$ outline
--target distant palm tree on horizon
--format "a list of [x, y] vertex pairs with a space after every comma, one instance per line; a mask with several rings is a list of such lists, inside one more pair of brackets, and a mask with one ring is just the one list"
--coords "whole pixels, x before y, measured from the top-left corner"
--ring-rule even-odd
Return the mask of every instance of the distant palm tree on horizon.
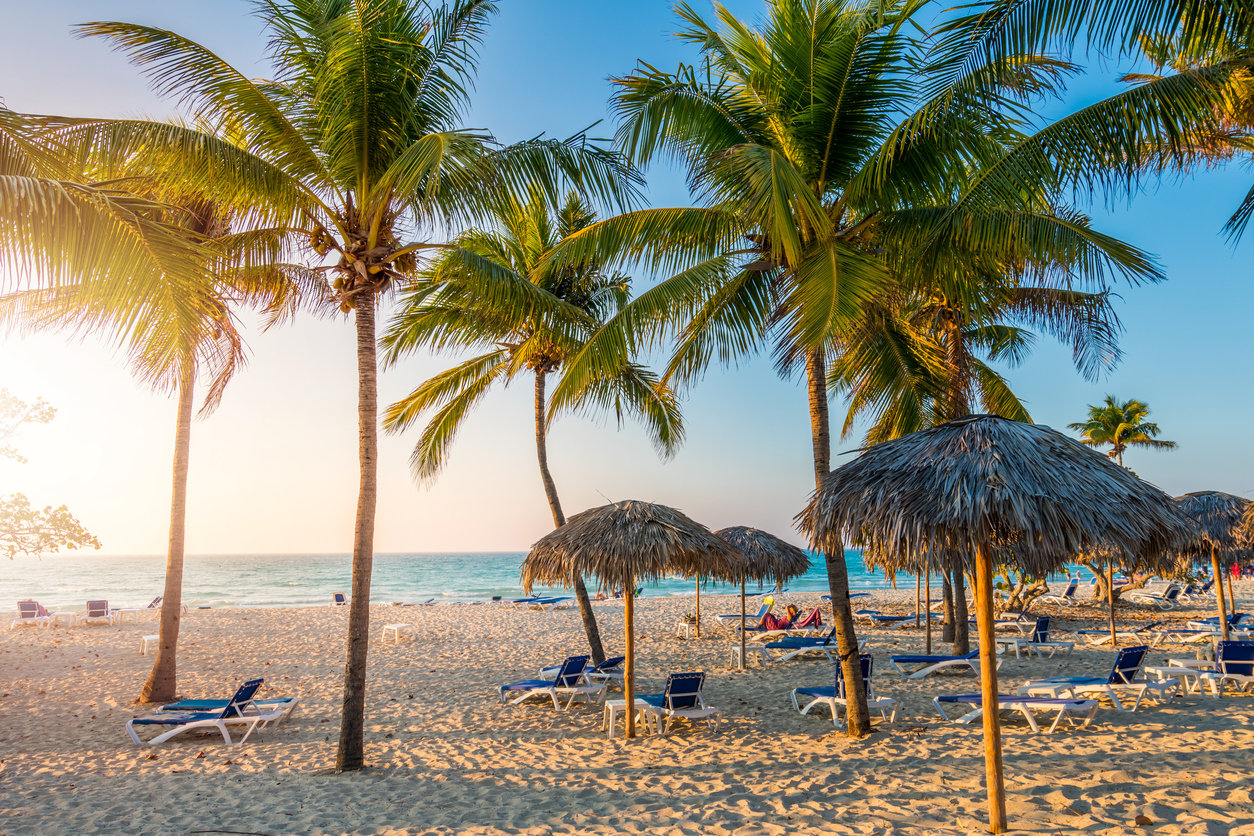
[[[604, 270], [596, 259], [560, 264], [548, 259], [555, 247], [596, 220], [595, 212], [575, 190], [554, 211], [540, 189], [534, 188], [526, 201], [506, 197], [493, 207], [490, 227], [468, 229], [453, 241], [460, 249], [447, 252], [420, 271], [382, 340], [388, 364], [421, 348], [436, 353], [445, 349], [485, 351], [425, 381], [384, 412], [384, 428], [397, 433], [413, 425], [423, 413], [432, 413], [410, 459], [415, 478], [422, 483], [434, 478], [443, 467], [457, 431], [483, 396], [497, 384], [508, 386], [518, 375], [533, 374], [535, 441], [541, 479], [556, 528], [567, 522], [547, 460], [547, 433], [555, 409], [546, 403], [546, 383], [607, 319], [623, 309], [631, 292], [629, 276]], [[612, 409], [620, 418], [624, 411], [639, 415], [661, 453], [669, 455], [682, 440], [683, 430], [675, 395], [651, 371], [634, 362], [625, 362], [611, 373], [594, 380], [564, 406], [568, 409]], [[513, 281], [533, 283], [548, 303], [539, 309], [531, 303], [502, 304], [474, 292], [475, 287], [504, 271]], [[606, 659], [596, 620], [582, 577], [571, 577], [594, 662]]]
[[1157, 424], [1146, 420], [1150, 412], [1148, 405], [1136, 399], [1121, 402], [1113, 395], [1108, 394], [1101, 405], [1090, 405], [1087, 421], [1068, 424], [1068, 428], [1081, 433], [1081, 442], [1089, 446], [1097, 447], [1111, 445], [1107, 455], [1123, 467], [1122, 456], [1127, 447], [1132, 446], [1160, 449], [1174, 449], [1178, 446], [1176, 442], [1156, 438], [1161, 431]]

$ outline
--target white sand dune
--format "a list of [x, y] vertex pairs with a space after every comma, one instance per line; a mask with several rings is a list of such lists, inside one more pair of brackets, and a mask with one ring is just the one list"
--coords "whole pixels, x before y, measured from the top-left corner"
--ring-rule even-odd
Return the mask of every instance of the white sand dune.
[[[706, 700], [724, 711], [718, 732], [683, 726], [669, 736], [606, 740], [598, 707], [576, 705], [568, 714], [539, 701], [516, 707], [497, 703], [495, 687], [580, 650], [584, 640], [577, 611], [542, 613], [479, 604], [374, 609], [366, 736], [370, 769], [356, 775], [329, 775], [338, 728], [347, 608], [192, 611], [184, 621], [179, 663], [181, 694], [225, 697], [245, 678], [266, 677], [266, 695], [298, 694], [302, 704], [290, 722], [229, 749], [216, 738], [180, 738], [155, 748], [133, 746], [123, 730], [152, 659], [138, 654], [140, 635], [156, 631], [154, 622], [116, 627], [25, 629], [0, 633], [0, 834], [242, 832], [268, 834], [414, 833], [951, 834], [983, 832], [982, 743], [979, 728], [941, 724], [929, 704], [933, 694], [976, 691], [970, 674], [905, 682], [886, 664], [889, 653], [921, 651], [923, 639], [913, 631], [866, 631], [867, 646], [876, 654], [876, 689], [902, 701], [903, 720], [859, 741], [838, 734], [827, 716], [798, 716], [787, 698], [791, 687], [831, 682], [826, 661], [793, 662], [737, 672], [728, 668], [728, 638], [679, 639], [673, 627], [692, 599], [642, 599], [638, 608], [639, 672], [644, 690], [659, 690], [668, 671], [706, 670]], [[1130, 715], [1103, 708], [1092, 728], [1036, 736], [1015, 722], [1005, 727], [1007, 784], [1012, 830], [1018, 833], [1253, 834], [1254, 697], [1240, 696], [1219, 701], [1190, 696]], [[1000, 672], [1007, 688], [1028, 677], [1106, 673], [1113, 651], [1079, 646], [1069, 659], [1007, 659]], [[608, 649], [622, 647], [622, 603], [597, 603]], [[383, 623], [414, 623], [417, 639], [395, 645], [378, 640]], [[1060, 613], [1063, 626], [1097, 626], [1100, 610], [1083, 606]], [[736, 598], [707, 596], [706, 614], [734, 611]], [[889, 610], [914, 594], [878, 593], [873, 603]], [[1151, 663], [1196, 651], [1174, 646], [1151, 652]], [[815, 596], [784, 596], [807, 607]], [[1254, 585], [1237, 592], [1249, 604]]]

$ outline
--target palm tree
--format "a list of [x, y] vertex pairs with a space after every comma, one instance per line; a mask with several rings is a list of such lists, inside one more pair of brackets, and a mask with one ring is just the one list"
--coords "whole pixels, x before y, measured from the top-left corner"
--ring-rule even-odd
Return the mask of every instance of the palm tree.
[[[219, 403], [226, 385], [244, 361], [244, 349], [230, 307], [245, 303], [265, 309], [267, 328], [291, 314], [302, 301], [328, 296], [316, 271], [279, 261], [285, 230], [270, 228], [230, 228], [233, 214], [199, 196], [158, 185], [153, 173], [122, 165], [112, 172], [93, 172], [126, 185], [126, 192], [86, 182], [90, 171], [73, 180], [58, 185], [95, 198], [100, 192], [134, 215], [119, 227], [96, 229], [92, 247], [139, 237], [133, 244], [141, 249], [155, 237], [158, 244], [181, 240], [181, 247], [168, 256], [159, 246], [148, 249], [148, 259], [127, 260], [124, 273], [116, 264], [98, 265], [66, 252], [52, 236], [37, 234], [32, 226], [26, 236], [25, 253], [34, 253], [32, 276], [23, 276], [27, 288], [0, 298], [0, 316], [27, 330], [47, 329], [98, 334], [126, 349], [132, 370], [142, 382], [161, 392], [176, 392], [178, 400], [169, 539], [157, 655], [139, 696], [140, 702], [167, 702], [176, 698], [177, 667], [191, 427], [197, 377], [210, 381], [201, 414], [210, 413]], [[66, 158], [61, 130], [37, 120], [21, 129], [24, 140], [44, 155], [44, 167]], [[73, 213], [47, 219], [73, 228]], [[30, 197], [19, 209], [38, 212]], [[12, 113], [9, 125], [18, 126], [21, 118]]]
[[[546, 405], [546, 381], [605, 319], [622, 308], [630, 292], [627, 276], [605, 272], [594, 262], [538, 268], [561, 241], [593, 222], [596, 216], [584, 200], [573, 191], [553, 215], [539, 189], [535, 189], [526, 203], [510, 198], [493, 208], [493, 228], [467, 230], [452, 243], [460, 250], [447, 252], [419, 272], [414, 289], [406, 291], [399, 311], [382, 339], [388, 363], [418, 349], [452, 349], [484, 351], [427, 381], [385, 411], [384, 428], [399, 433], [414, 424], [422, 414], [436, 409], [413, 451], [411, 466], [418, 481], [432, 480], [443, 467], [456, 434], [476, 404], [497, 384], [507, 385], [523, 372], [534, 376], [535, 440], [541, 480], [556, 528], [565, 525], [565, 517], [548, 464], [547, 437], [551, 414]], [[642, 419], [660, 450], [668, 455], [682, 439], [682, 424], [673, 394], [659, 386], [655, 376], [635, 363], [626, 363], [615, 376], [584, 389], [573, 408], [612, 408], [618, 416], [630, 410]], [[487, 266], [512, 273], [516, 281], [531, 282], [567, 315], [558, 321], [539, 315], [533, 305], [506, 307], [486, 302], [472, 288], [485, 277], [466, 275]], [[575, 576], [573, 582], [594, 662], [601, 663], [605, 657], [595, 617], [583, 579]], [[482, 261], [468, 262], [461, 253], [472, 253]]]
[[[945, 85], [920, 97], [929, 45], [915, 35], [924, 3], [910, 0], [858, 3], [847, 0], [777, 0], [758, 29], [749, 27], [720, 5], [713, 24], [682, 3], [677, 10], [688, 26], [679, 35], [702, 52], [703, 65], [664, 72], [647, 64], [616, 82], [620, 145], [641, 166], [663, 153], [683, 159], [701, 205], [694, 208], [645, 210], [607, 219], [574, 236], [563, 255], [622, 252], [672, 276], [636, 298], [575, 356], [553, 394], [555, 404], [637, 345], [656, 343], [677, 328], [679, 344], [662, 379], [691, 384], [710, 366], [773, 345], [780, 372], [805, 376], [809, 401], [815, 484], [830, 471], [827, 366], [841, 349], [840, 332], [892, 286], [893, 265], [911, 260], [933, 275], [951, 275], [959, 268], [1003, 269], [1027, 251], [1091, 253], [1105, 245], [1082, 226], [1046, 210], [1054, 177], [1043, 160], [1039, 171], [1018, 158], [1008, 166], [1008, 150], [1024, 140], [1024, 102], [1053, 88], [1066, 66], [1041, 56], [1023, 55], [964, 68]], [[826, 559], [843, 671], [855, 683], [860, 675], [843, 555], [827, 554]], [[865, 707], [859, 703], [848, 712], [851, 735], [869, 731]]]
[[[120, 22], [85, 24], [79, 33], [107, 38], [148, 74], [158, 92], [176, 95], [192, 116], [214, 127], [217, 136], [181, 129], [156, 131], [146, 124], [112, 122], [81, 127], [85, 144], [107, 135], [117, 144], [131, 137], [137, 152], [154, 145], [179, 150], [169, 176], [185, 179], [209, 196], [233, 204], [246, 195], [299, 230], [331, 276], [342, 312], [355, 316], [358, 379], [358, 449], [360, 465], [342, 717], [335, 767], [351, 771], [364, 766], [364, 719], [374, 521], [377, 497], [377, 395], [376, 310], [379, 300], [416, 270], [419, 255], [446, 247], [437, 230], [474, 219], [503, 192], [539, 183], [554, 198], [562, 182], [574, 181], [600, 199], [630, 199], [635, 186], [615, 157], [577, 137], [565, 142], [539, 139], [502, 148], [486, 133], [458, 128], [474, 70], [475, 53], [497, 4], [491, 0], [452, 0], [436, 8], [406, 0], [261, 0], [257, 12], [268, 32], [275, 79], [259, 81], [232, 67], [207, 48], [167, 30]], [[501, 304], [540, 302], [535, 287], [489, 271], [473, 290]], [[245, 153], [223, 157], [221, 137], [230, 137]]]
[[1157, 424], [1147, 420], [1150, 410], [1147, 404], [1135, 399], [1120, 402], [1115, 396], [1107, 394], [1102, 404], [1088, 406], [1089, 415], [1086, 421], [1068, 424], [1068, 428], [1081, 433], [1081, 442], [1089, 446], [1098, 447], [1110, 445], [1108, 456], [1123, 466], [1123, 452], [1130, 446], [1158, 449], [1174, 449], [1178, 446], [1174, 441], [1161, 440], [1156, 438], [1161, 431]]

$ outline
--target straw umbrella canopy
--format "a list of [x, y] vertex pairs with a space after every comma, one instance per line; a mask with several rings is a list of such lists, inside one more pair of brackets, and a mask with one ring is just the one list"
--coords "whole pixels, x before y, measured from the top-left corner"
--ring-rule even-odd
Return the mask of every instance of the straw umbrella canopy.
[[[986, 706], [998, 704], [992, 603], [993, 555], [1033, 574], [1045, 574], [1079, 552], [1107, 545], [1146, 556], [1173, 551], [1188, 543], [1191, 528], [1168, 496], [1094, 451], [1052, 429], [981, 414], [956, 420], [863, 450], [857, 458], [827, 475], [797, 520], [819, 551], [846, 540], [863, 545], [889, 567], [916, 570], [938, 565], [961, 566], [975, 576], [982, 700]], [[1006, 820], [999, 723], [996, 710], [983, 711], [986, 768], [991, 833], [1005, 832]]]
[[1241, 532], [1243, 518], [1254, 504], [1250, 500], [1227, 493], [1215, 491], [1200, 491], [1176, 497], [1175, 501], [1183, 514], [1191, 520], [1196, 530], [1195, 540], [1181, 555], [1191, 561], [1209, 559], [1213, 572], [1222, 641], [1230, 638], [1224, 590], [1224, 569], [1229, 569], [1237, 561], [1250, 559], [1253, 552]]
[[745, 559], [745, 565], [739, 577], [740, 585], [741, 622], [740, 641], [740, 666], [743, 671], [745, 659], [745, 578], [759, 581], [772, 580], [780, 587], [789, 579], [803, 575], [810, 568], [810, 559], [803, 550], [767, 532], [752, 527], [734, 526], [716, 530], [714, 534], [740, 550]]
[[523, 561], [521, 573], [524, 588], [528, 590], [536, 583], [569, 585], [575, 576], [594, 576], [601, 591], [625, 590], [625, 667], [624, 688], [627, 705], [627, 738], [634, 737], [634, 645], [633, 622], [634, 592], [639, 581], [657, 580], [672, 574], [691, 575], [706, 573], [721, 577], [738, 577], [745, 559], [739, 550], [672, 507], [628, 499], [584, 511], [569, 518], [566, 524], [537, 541]]

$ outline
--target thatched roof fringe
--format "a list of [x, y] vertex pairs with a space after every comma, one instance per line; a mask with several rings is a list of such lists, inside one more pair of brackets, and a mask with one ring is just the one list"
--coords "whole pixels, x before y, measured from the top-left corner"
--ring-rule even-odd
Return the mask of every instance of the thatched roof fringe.
[[690, 575], [702, 574], [725, 580], [738, 580], [746, 564], [741, 552], [677, 510], [663, 505], [627, 500], [584, 511], [569, 518], [566, 524], [536, 542], [522, 564], [521, 575], [524, 589], [529, 591], [535, 583], [570, 586], [575, 575], [596, 577], [600, 591], [629, 590], [641, 582], [654, 581], [673, 574]]
[[1123, 549], [1146, 561], [1158, 561], [1190, 539], [1191, 528], [1165, 494], [1105, 457], [1050, 428], [988, 416], [970, 416], [860, 451], [859, 457], [829, 473], [796, 520], [817, 550], [838, 550], [844, 543], [863, 547], [875, 565], [891, 571], [973, 566], [976, 544], [989, 545], [997, 558], [1037, 576], [1057, 569], [1078, 553], [1104, 547]]
[[740, 526], [734, 526], [714, 531], [715, 535], [738, 548], [747, 560], [746, 578], [756, 581], [771, 581], [780, 586], [791, 578], [803, 575], [810, 568], [810, 558], [803, 550], [773, 535], [755, 528]]
[[1215, 491], [1201, 491], [1176, 497], [1175, 501], [1181, 512], [1189, 518], [1195, 529], [1195, 538], [1180, 554], [1181, 561], [1198, 562], [1210, 565], [1212, 546], [1217, 547], [1221, 566], [1228, 567], [1237, 562], [1246, 562], [1254, 558], [1254, 544], [1243, 535], [1242, 527], [1244, 518], [1254, 519], [1250, 514], [1254, 502], [1231, 494]]

